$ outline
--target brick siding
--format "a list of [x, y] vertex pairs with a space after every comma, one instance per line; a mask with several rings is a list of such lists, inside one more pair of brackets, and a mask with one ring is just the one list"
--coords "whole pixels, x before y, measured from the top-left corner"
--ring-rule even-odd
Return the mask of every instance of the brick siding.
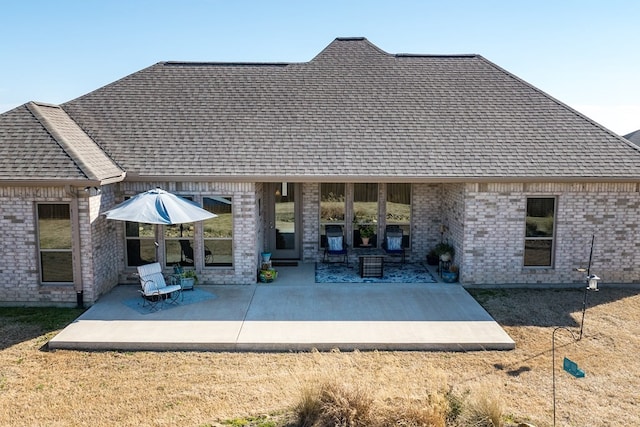
[[[585, 280], [574, 268], [587, 266], [591, 237], [595, 235], [592, 271], [603, 278], [603, 283], [640, 283], [640, 230], [640, 187], [634, 183], [531, 183], [523, 184], [503, 183], [413, 184], [411, 249], [407, 255], [412, 262], [422, 261], [433, 246], [444, 239], [456, 248], [454, 263], [460, 266], [460, 280], [463, 284], [496, 285], [576, 284]], [[101, 187], [101, 193], [60, 187], [0, 187], [0, 225], [3, 232], [0, 262], [4, 282], [0, 283], [0, 305], [75, 305], [76, 289], [84, 291], [84, 304], [90, 305], [118, 283], [136, 282], [135, 268], [124, 269], [124, 223], [105, 219], [100, 213], [123, 200], [125, 195], [134, 195], [155, 187], [179, 194], [199, 197], [216, 195], [233, 197], [234, 220], [233, 267], [204, 267], [198, 259], [195, 265], [202, 283], [238, 285], [255, 283], [257, 267], [266, 244], [265, 185], [250, 183], [123, 183]], [[39, 285], [35, 205], [39, 202], [69, 203], [78, 213], [80, 248], [73, 253], [80, 262], [81, 274], [74, 285]], [[523, 262], [526, 198], [531, 197], [557, 197], [554, 266], [550, 268], [525, 268]], [[319, 183], [303, 183], [302, 188], [302, 262], [321, 261], [322, 251], [319, 247]]]

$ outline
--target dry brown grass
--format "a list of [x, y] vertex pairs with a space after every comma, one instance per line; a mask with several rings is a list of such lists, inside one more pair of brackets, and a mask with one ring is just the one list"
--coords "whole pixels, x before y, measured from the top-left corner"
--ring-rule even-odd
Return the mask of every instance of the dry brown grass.
[[[554, 327], [565, 326], [578, 331], [581, 314], [582, 292], [575, 290], [508, 290], [479, 292], [479, 300], [517, 343], [514, 351], [455, 353], [441, 352], [257, 353], [138, 352], [134, 353], [108, 352], [97, 353], [69, 351], [44, 352], [39, 349], [52, 334], [0, 319], [0, 426], [107, 426], [120, 425], [197, 426], [216, 425], [224, 420], [250, 416], [292, 413], [306, 388], [330, 378], [338, 378], [341, 384], [366, 390], [376, 407], [406, 413], [429, 407], [429, 398], [435, 411], [434, 393], [451, 389], [456, 395], [473, 397], [480, 386], [489, 387], [492, 395], [503, 396], [498, 400], [510, 420], [530, 422], [538, 426], [550, 426], [552, 421], [551, 337]], [[565, 355], [575, 361], [586, 371], [586, 378], [576, 380], [556, 367], [557, 426], [640, 426], [640, 406], [637, 375], [640, 370], [640, 290], [605, 288], [590, 295], [583, 340], [576, 342], [563, 329], [556, 334], [557, 365]]]

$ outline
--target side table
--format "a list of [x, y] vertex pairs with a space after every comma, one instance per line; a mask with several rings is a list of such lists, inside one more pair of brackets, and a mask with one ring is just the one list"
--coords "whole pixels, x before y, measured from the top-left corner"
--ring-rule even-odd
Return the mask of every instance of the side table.
[[362, 278], [372, 277], [383, 278], [384, 256], [376, 255], [364, 255], [359, 257], [359, 273]]

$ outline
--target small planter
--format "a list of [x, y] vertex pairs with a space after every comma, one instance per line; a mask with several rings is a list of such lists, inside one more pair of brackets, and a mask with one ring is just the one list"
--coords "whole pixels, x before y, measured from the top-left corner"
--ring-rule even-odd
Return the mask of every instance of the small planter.
[[182, 289], [185, 290], [193, 290], [195, 283], [195, 279], [191, 277], [184, 277], [180, 279]]
[[459, 272], [455, 271], [444, 270], [443, 272], [442, 270], [441, 276], [442, 280], [446, 283], [454, 283], [458, 281], [458, 273]]
[[430, 266], [437, 266], [439, 263], [439, 258], [437, 254], [428, 254], [426, 257], [427, 264]]
[[259, 275], [259, 281], [263, 283], [269, 283], [274, 281], [277, 277], [277, 271], [272, 269], [268, 269], [270, 270], [260, 270]]

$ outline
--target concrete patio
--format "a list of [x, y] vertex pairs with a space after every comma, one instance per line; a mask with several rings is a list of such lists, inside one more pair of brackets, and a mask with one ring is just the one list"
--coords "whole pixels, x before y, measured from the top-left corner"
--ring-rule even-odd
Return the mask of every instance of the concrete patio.
[[377, 284], [315, 284], [313, 264], [302, 264], [296, 267], [279, 267], [279, 278], [273, 283], [242, 286], [199, 286], [216, 297], [204, 301], [143, 314], [123, 304], [138, 295], [139, 285], [118, 285], [48, 343], [49, 349], [104, 350], [132, 350], [257, 351], [362, 350], [425, 350], [436, 351], [511, 350], [516, 344], [479, 304], [458, 284], [437, 283]]

